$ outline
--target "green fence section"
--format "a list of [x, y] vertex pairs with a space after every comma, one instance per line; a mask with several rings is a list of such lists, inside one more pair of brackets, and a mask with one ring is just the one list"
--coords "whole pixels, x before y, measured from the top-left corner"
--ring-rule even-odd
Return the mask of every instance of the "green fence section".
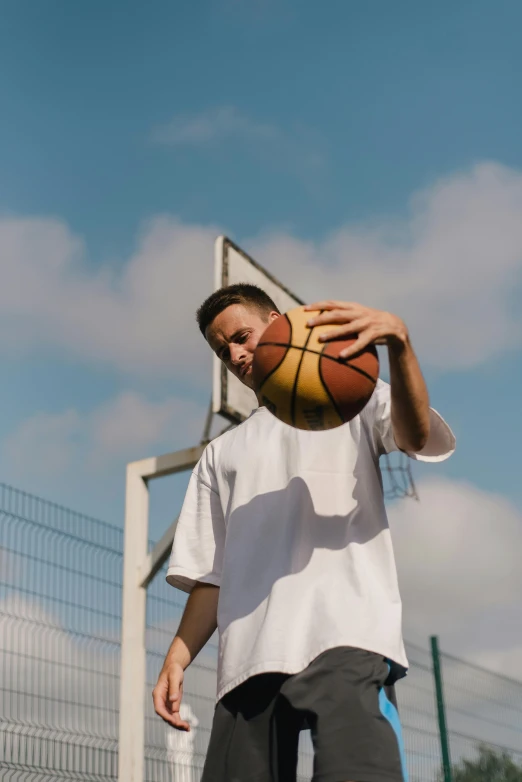
[[[119, 675], [123, 530], [0, 484], [0, 779], [15, 782], [55, 782], [66, 780], [107, 782], [117, 779]], [[492, 673], [447, 654], [440, 655], [438, 696], [432, 649], [407, 644], [411, 670], [397, 688], [411, 782], [522, 782], [522, 684]], [[166, 585], [163, 571], [150, 585], [147, 603], [147, 693], [145, 704], [145, 782], [199, 782], [205, 755], [214, 705], [216, 652], [214, 638], [186, 673], [185, 712], [196, 727], [189, 735], [168, 729], [153, 713], [150, 694], [185, 603], [185, 597]], [[312, 752], [309, 734], [303, 733], [299, 763], [299, 782], [311, 780]], [[444, 734], [447, 738], [447, 769], [443, 761]]]

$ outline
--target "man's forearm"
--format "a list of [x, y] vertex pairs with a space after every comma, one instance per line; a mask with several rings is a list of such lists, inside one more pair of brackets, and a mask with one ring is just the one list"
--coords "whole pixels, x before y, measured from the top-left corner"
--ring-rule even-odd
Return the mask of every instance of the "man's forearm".
[[390, 381], [391, 387], [391, 417], [394, 436], [398, 447], [404, 451], [416, 452], [421, 451], [428, 439], [430, 426], [429, 397], [427, 388], [417, 358], [407, 337], [404, 342], [389, 344]]
[[210, 638], [217, 628], [217, 609], [219, 594], [219, 588], [213, 585], [197, 583], [194, 587], [189, 597], [177, 632], [166, 657], [165, 664], [177, 661], [185, 670]]

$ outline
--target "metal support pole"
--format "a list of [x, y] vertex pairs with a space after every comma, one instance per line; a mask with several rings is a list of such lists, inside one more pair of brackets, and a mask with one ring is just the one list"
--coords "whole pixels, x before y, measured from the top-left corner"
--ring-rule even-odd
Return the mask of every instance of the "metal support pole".
[[146, 588], [140, 585], [143, 565], [147, 550], [149, 492], [147, 484], [135, 463], [127, 465], [125, 515], [123, 590], [121, 654], [118, 782], [142, 782], [144, 767], [144, 721], [146, 670], [145, 626], [146, 622]]
[[438, 636], [430, 636], [431, 648], [436, 697], [440, 740], [444, 782], [453, 782], [449, 743], [446, 719], [446, 714], [443, 687], [443, 680], [440, 659], [440, 654], [438, 640]]
[[145, 640], [147, 587], [168, 557], [174, 534], [175, 522], [167, 531], [152, 552], [148, 552], [149, 502], [148, 482], [153, 479], [192, 469], [203, 453], [204, 444], [184, 450], [127, 464], [123, 576], [119, 735], [119, 761], [118, 782], [144, 782], [144, 740], [146, 684], [146, 645]]

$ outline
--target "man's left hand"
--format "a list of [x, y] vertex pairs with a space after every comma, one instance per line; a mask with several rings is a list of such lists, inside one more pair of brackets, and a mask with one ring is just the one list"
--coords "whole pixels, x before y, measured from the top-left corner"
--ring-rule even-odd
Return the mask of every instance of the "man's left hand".
[[370, 344], [385, 344], [391, 347], [402, 348], [408, 343], [408, 330], [404, 322], [397, 316], [385, 311], [371, 308], [356, 303], [328, 300], [314, 303], [306, 306], [305, 311], [322, 311], [321, 314], [311, 317], [307, 324], [311, 327], [329, 324], [337, 326], [319, 337], [320, 341], [326, 342], [343, 337], [350, 338], [356, 337], [355, 342], [339, 354], [340, 358], [346, 359], [362, 351]]

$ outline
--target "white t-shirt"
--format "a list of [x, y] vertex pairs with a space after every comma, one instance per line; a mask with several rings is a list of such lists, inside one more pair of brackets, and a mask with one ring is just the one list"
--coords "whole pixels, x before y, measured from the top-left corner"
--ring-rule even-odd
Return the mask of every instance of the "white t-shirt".
[[[391, 538], [384, 503], [378, 456], [396, 449], [390, 418], [390, 386], [380, 380], [372, 397], [362, 413], [344, 426], [322, 432], [301, 431], [279, 421], [264, 407], [257, 408], [246, 421], [211, 442], [193, 472], [177, 526], [166, 581], [187, 592], [198, 581], [221, 586], [218, 607], [219, 652], [217, 700], [249, 677], [265, 672], [298, 673], [323, 651], [345, 645], [376, 652], [407, 668], [401, 625], [401, 605]], [[426, 447], [412, 458], [435, 462], [447, 458], [455, 449], [454, 435], [438, 413], [431, 411], [431, 433]]]

